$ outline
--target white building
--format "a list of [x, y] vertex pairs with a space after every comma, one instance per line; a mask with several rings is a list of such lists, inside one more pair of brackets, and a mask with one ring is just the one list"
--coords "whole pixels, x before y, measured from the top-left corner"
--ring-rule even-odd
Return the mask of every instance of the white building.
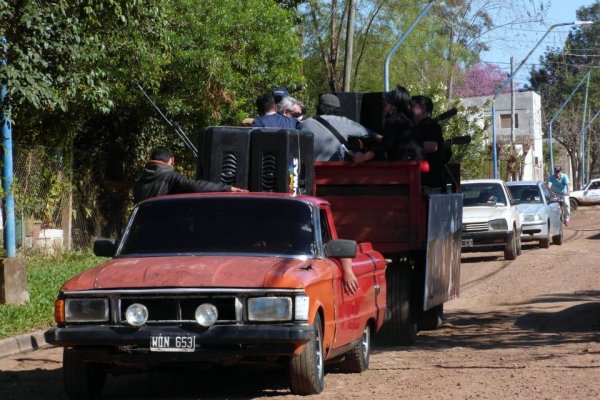
[[[532, 91], [514, 93], [515, 103], [515, 138], [516, 148], [520, 155], [525, 153], [525, 157], [522, 180], [546, 180], [543, 162], [543, 152], [541, 104], [541, 97]], [[510, 145], [511, 133], [511, 93], [500, 94], [496, 99], [496, 132], [498, 145]], [[485, 106], [485, 116], [491, 119], [491, 96], [480, 96], [461, 99], [465, 106]], [[492, 129], [490, 124], [489, 133], [490, 145], [492, 140]]]

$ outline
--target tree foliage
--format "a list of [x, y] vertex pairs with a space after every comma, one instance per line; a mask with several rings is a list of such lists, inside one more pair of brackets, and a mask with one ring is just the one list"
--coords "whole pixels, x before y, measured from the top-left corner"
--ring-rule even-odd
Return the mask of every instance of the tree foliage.
[[[581, 157], [580, 153], [582, 120], [588, 112], [594, 113], [600, 105], [600, 99], [598, 95], [600, 88], [598, 81], [600, 62], [594, 50], [600, 48], [600, 27], [595, 24], [590, 26], [572, 28], [562, 49], [549, 49], [544, 56], [540, 58], [541, 67], [531, 70], [529, 87], [539, 93], [542, 98], [543, 109], [546, 120], [550, 119], [582, 80], [587, 72], [591, 70], [591, 76], [589, 89], [588, 108], [584, 110], [584, 102], [585, 84], [578, 90], [553, 124], [553, 138], [565, 149], [569, 156], [573, 172], [572, 181], [578, 186]], [[600, 3], [596, 3], [590, 6], [580, 8], [577, 12], [577, 20], [600, 21]], [[586, 146], [593, 146], [589, 154], [598, 155], [598, 135], [600, 130], [595, 123], [586, 134]], [[591, 160], [590, 170], [597, 169], [597, 157], [593, 156]]]

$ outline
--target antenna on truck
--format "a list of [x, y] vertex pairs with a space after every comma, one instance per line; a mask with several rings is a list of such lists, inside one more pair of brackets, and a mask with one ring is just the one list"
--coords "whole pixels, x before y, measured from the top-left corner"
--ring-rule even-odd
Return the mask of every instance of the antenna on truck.
[[178, 124], [173, 122], [167, 117], [164, 114], [151, 98], [149, 96], [137, 80], [133, 80], [133, 84], [137, 86], [144, 96], [151, 104], [166, 123], [167, 125], [171, 127], [184, 143], [193, 154], [198, 159], [198, 151], [197, 149], [189, 138], [183, 131]]

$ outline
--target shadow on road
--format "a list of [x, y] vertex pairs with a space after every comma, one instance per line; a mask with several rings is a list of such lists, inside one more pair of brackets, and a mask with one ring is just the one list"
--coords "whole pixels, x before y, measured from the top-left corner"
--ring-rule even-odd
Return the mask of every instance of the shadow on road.
[[[492, 349], [525, 348], [570, 343], [600, 342], [600, 291], [585, 291], [580, 293], [542, 296], [531, 301], [510, 305], [498, 306], [498, 311], [483, 313], [463, 311], [446, 314], [443, 327], [435, 331], [420, 332], [415, 345], [410, 347], [392, 347], [376, 346], [374, 352], [438, 349], [461, 347], [476, 349]], [[584, 302], [553, 312], [531, 311], [530, 305], [542, 303], [550, 307], [566, 302]]]

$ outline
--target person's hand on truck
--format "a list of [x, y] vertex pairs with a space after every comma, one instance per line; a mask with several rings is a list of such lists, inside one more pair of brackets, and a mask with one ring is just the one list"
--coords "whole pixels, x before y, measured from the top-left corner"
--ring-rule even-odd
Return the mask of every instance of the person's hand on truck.
[[358, 281], [352, 269], [352, 260], [349, 258], [343, 258], [339, 260], [342, 262], [343, 273], [343, 277], [344, 289], [346, 293], [351, 295], [355, 294], [359, 287]]

